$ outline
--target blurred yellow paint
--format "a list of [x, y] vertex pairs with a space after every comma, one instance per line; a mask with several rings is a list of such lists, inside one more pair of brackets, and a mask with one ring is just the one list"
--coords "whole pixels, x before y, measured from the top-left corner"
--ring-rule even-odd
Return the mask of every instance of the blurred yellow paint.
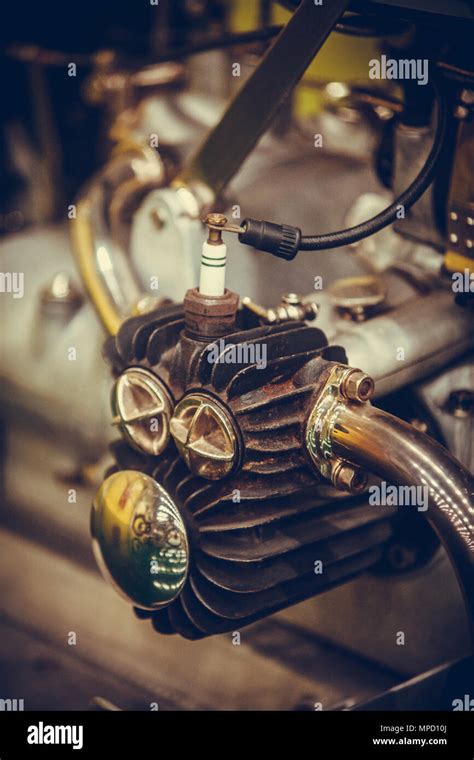
[[249, 31], [256, 28], [259, 24], [259, 4], [258, 0], [232, 0], [232, 5], [229, 17], [231, 29], [235, 32]]
[[[296, 113], [300, 116], [313, 115], [319, 110], [322, 98], [320, 93], [310, 86], [305, 86], [304, 82], [324, 80], [351, 82], [361, 82], [368, 81], [369, 60], [379, 54], [377, 40], [350, 37], [336, 33], [332, 33], [318, 55], [317, 60], [310, 65], [301, 84], [295, 89], [295, 105]], [[234, 32], [246, 31], [257, 28], [259, 24], [259, 3], [255, 0], [233, 0], [230, 16], [230, 25]], [[273, 3], [272, 18], [272, 23], [279, 24], [286, 23], [291, 14], [275, 2]]]

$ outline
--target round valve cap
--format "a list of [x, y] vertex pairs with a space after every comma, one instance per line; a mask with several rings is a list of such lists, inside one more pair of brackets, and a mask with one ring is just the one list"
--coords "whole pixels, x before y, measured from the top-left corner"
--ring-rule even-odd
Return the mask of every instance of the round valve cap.
[[91, 515], [91, 526], [94, 554], [102, 572], [120, 594], [133, 604], [143, 609], [159, 609], [171, 603], [180, 593], [186, 580], [189, 563], [189, 548], [185, 526], [177, 507], [165, 489], [151, 477], [138, 471], [126, 470], [109, 475], [98, 491], [94, 500]]

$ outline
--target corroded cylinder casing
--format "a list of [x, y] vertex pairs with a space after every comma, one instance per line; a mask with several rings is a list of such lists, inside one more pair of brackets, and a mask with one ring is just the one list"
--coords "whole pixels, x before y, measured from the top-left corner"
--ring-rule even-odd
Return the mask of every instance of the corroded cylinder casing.
[[[115, 339], [109, 341], [105, 350], [116, 376], [137, 365], [153, 373], [168, 390], [172, 405], [169, 443], [159, 456], [139, 454], [126, 439], [113, 446], [118, 471], [143, 473], [163, 488], [181, 515], [189, 547], [189, 568], [183, 585], [176, 597], [163, 607], [151, 609], [138, 599], [136, 590], [126, 595], [134, 600], [140, 616], [149, 617], [160, 633], [178, 633], [192, 639], [241, 627], [346, 581], [380, 561], [391, 538], [394, 509], [369, 506], [364, 495], [352, 495], [334, 489], [314, 466], [304, 444], [309, 415], [333, 368], [346, 361], [343, 350], [329, 345], [323, 332], [300, 321], [260, 326], [248, 325], [245, 312], [238, 312], [233, 331], [213, 341], [193, 338], [186, 327], [184, 308], [175, 304], [124, 323]], [[150, 592], [150, 578], [145, 578], [139, 587]], [[188, 295], [186, 306], [198, 299]], [[128, 565], [122, 569], [128, 579]]]
[[210, 296], [202, 295], [196, 287], [188, 290], [185, 295], [184, 304], [185, 327], [189, 336], [202, 340], [213, 340], [234, 331], [235, 327], [236, 314], [239, 303], [239, 296], [235, 293], [226, 289], [223, 296]]

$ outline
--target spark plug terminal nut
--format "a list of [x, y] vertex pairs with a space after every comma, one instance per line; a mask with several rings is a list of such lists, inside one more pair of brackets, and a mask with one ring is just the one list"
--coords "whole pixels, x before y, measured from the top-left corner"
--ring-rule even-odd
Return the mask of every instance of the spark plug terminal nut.
[[207, 243], [213, 245], [220, 245], [223, 243], [222, 236], [222, 231], [227, 223], [227, 219], [223, 214], [217, 213], [210, 213], [205, 217], [204, 222], [208, 227], [208, 236]]

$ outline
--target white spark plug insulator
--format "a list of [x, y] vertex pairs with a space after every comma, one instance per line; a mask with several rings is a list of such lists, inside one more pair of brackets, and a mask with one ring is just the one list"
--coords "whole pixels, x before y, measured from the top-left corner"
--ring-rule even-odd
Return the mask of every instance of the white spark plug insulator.
[[203, 245], [202, 251], [200, 275], [199, 291], [202, 295], [214, 297], [219, 297], [224, 295], [225, 291], [225, 275], [227, 247], [224, 242], [214, 243], [209, 243], [207, 240]]

